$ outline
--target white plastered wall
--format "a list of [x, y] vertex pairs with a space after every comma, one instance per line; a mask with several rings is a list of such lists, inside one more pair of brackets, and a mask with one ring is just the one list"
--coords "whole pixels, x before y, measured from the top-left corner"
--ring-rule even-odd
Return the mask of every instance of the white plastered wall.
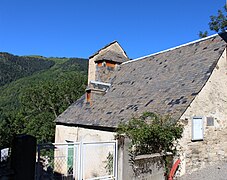
[[55, 139], [55, 143], [63, 143], [67, 141], [73, 141], [78, 142], [82, 141], [86, 142], [103, 141], [109, 141], [114, 140], [114, 134], [113, 132], [97, 130], [93, 129], [89, 129], [80, 127], [68, 126], [60, 125], [56, 125]]
[[[66, 141], [79, 142], [96, 142], [113, 141], [115, 136], [113, 135], [116, 135], [112, 132], [84, 128], [78, 127], [60, 125], [56, 125], [55, 142], [56, 143], [66, 143]], [[91, 178], [97, 176], [102, 176], [107, 174], [106, 171], [105, 167], [107, 159], [108, 153], [113, 151], [113, 146], [109, 145], [96, 144], [98, 145], [92, 144], [94, 145], [87, 145], [83, 146], [83, 150], [82, 151], [84, 160], [84, 165], [83, 165], [86, 179], [87, 178]], [[61, 172], [65, 172], [62, 169]]]

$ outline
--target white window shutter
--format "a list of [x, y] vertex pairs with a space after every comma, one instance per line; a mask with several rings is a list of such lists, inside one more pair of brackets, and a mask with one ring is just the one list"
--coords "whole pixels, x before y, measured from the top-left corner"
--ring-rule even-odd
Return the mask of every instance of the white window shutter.
[[193, 117], [192, 122], [192, 140], [194, 141], [199, 140], [203, 140], [204, 136], [203, 131], [204, 133], [203, 121], [204, 121], [203, 117]]

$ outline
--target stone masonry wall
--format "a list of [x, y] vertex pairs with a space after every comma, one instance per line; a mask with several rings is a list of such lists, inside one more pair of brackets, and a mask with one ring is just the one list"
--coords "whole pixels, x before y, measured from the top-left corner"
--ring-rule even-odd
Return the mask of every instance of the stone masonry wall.
[[97, 67], [96, 76], [96, 80], [107, 83], [110, 83], [110, 78], [113, 73], [115, 70], [115, 68], [104, 66], [100, 66], [102, 67]]
[[[156, 180], [164, 180], [166, 176], [165, 175], [165, 171], [163, 159], [162, 155], [158, 153], [151, 154], [139, 155], [134, 158], [133, 159], [128, 150], [128, 149], [131, 143], [130, 139], [122, 136], [122, 137], [118, 139], [118, 179], [121, 180], [151, 180], [149, 179]], [[168, 168], [170, 169], [172, 166], [172, 157], [170, 154], [168, 157], [169, 164]]]
[[150, 155], [145, 155], [137, 156], [135, 159], [134, 166], [133, 164], [134, 173], [133, 180], [151, 180], [149, 179], [156, 180], [164, 180], [165, 178], [165, 169], [163, 163], [162, 156], [159, 154], [152, 154]]
[[[183, 135], [183, 137], [180, 141], [180, 148], [179, 146], [180, 157], [182, 161], [178, 174], [181, 175], [206, 167], [207, 165], [214, 164], [220, 161], [227, 161], [227, 72], [226, 49], [220, 58], [216, 67], [208, 81], [201, 91], [196, 97], [181, 118], [181, 121], [185, 124]], [[191, 141], [192, 135], [192, 118], [196, 116], [200, 116], [204, 117], [203, 125], [204, 129], [204, 139], [201, 141]], [[208, 119], [213, 119], [214, 121], [213, 125], [209, 125]]]

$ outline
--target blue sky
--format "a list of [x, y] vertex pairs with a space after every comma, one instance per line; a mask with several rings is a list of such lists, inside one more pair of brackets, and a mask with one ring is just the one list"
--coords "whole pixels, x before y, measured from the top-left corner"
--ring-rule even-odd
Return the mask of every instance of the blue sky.
[[[124, 49], [128, 55], [132, 59], [157, 52], [198, 39], [198, 31], [208, 29], [209, 15], [217, 15], [217, 10], [222, 8], [225, 4], [225, 0], [142, 0], [0, 0], [0, 52], [7, 52], [19, 55], [38, 55], [58, 57], [82, 57], [87, 58], [102, 47], [114, 40], [118, 41]], [[210, 34], [215, 34], [211, 31]]]

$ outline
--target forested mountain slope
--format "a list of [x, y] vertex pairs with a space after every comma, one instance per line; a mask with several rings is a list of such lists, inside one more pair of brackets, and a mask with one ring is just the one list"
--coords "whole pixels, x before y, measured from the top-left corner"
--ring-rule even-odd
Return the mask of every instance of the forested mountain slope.
[[23, 77], [31, 75], [35, 72], [48, 69], [52, 66], [54, 65], [54, 61], [51, 61], [45, 58], [38, 57], [22, 56], [17, 56], [7, 53], [0, 52], [0, 86], [4, 85], [20, 78]]
[[44, 142], [50, 142], [54, 140], [54, 132], [55, 126], [54, 119], [68, 107], [72, 103], [83, 94], [87, 83], [87, 65], [88, 61], [86, 59], [76, 58], [50, 58], [38, 57], [39, 61], [42, 59], [53, 65], [51, 67], [47, 64], [48, 69], [43, 68], [42, 71], [33, 71], [32, 75], [17, 79], [0, 87], [0, 149], [9, 145], [14, 134], [18, 134], [25, 133], [33, 135], [37, 137], [39, 143]]

